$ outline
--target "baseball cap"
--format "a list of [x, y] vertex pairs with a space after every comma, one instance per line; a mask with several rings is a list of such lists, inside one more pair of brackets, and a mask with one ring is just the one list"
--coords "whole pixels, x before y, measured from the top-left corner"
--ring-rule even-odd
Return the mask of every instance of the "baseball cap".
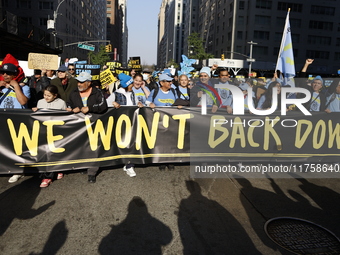
[[9, 72], [14, 73], [16, 74], [18, 70], [16, 66], [15, 65], [10, 63], [5, 63], [7, 64], [3, 64], [0, 69], [0, 72]]
[[58, 69], [57, 71], [64, 72], [68, 71], [67, 70], [67, 67], [65, 65], [61, 65]]
[[162, 80], [171, 81], [174, 79], [168, 75], [169, 74], [163, 73], [159, 76], [159, 81], [164, 81]]
[[92, 77], [89, 73], [85, 72], [81, 72], [75, 79], [80, 82], [91, 81], [92, 79]]

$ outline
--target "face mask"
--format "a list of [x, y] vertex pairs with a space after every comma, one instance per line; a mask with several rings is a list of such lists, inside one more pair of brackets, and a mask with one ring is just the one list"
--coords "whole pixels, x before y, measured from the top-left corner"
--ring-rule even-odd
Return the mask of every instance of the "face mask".
[[143, 80], [148, 80], [149, 76], [149, 74], [143, 74]]

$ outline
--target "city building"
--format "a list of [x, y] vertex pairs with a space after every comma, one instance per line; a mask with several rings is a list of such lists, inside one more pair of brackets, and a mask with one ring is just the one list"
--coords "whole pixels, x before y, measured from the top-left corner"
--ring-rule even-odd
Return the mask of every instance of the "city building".
[[158, 53], [159, 58], [157, 62], [159, 67], [165, 67], [168, 62], [173, 60], [178, 63], [181, 61], [181, 56], [183, 53], [184, 25], [183, 18], [183, 0], [163, 0], [161, 6], [160, 10], [158, 26], [159, 26], [158, 41], [160, 51]]
[[108, 43], [112, 45], [112, 52], [110, 56], [111, 60], [116, 60], [122, 63], [123, 66], [127, 66], [128, 39], [127, 16], [127, 5], [126, 0], [112, 0], [107, 2], [107, 37]]
[[[335, 74], [340, 67], [340, 24], [338, 18], [340, 14], [340, 0], [317, 1], [289, 0], [282, 1], [276, 0], [190, 0], [183, 0], [184, 8], [183, 7], [184, 35], [182, 54], [188, 54], [191, 46], [186, 44], [188, 36], [193, 32], [198, 32], [202, 39], [206, 52], [212, 54], [219, 59], [223, 53], [226, 59], [240, 59], [245, 60], [249, 57], [250, 49], [250, 41], [257, 42], [253, 47], [253, 57], [255, 61], [252, 65], [253, 69], [271, 71], [275, 69], [286, 17], [290, 7], [290, 23], [296, 70], [297, 72], [303, 65], [306, 58], [316, 59], [310, 67], [309, 71], [313, 73], [326, 74]], [[175, 13], [161, 7], [160, 12], [164, 11], [164, 21], [174, 20]], [[167, 37], [177, 38], [175, 33], [173, 29], [167, 29]], [[170, 0], [166, 3], [170, 10], [170, 6], [181, 1]], [[176, 50], [176, 46], [167, 43], [168, 51]], [[181, 26], [174, 22], [170, 26]], [[158, 47], [166, 47], [160, 43]], [[168, 58], [159, 63], [169, 61]], [[182, 39], [178, 38], [179, 46]]]
[[[19, 58], [25, 60], [25, 54], [21, 54], [20, 51], [38, 52], [43, 53], [51, 52], [60, 53], [61, 59], [77, 57], [80, 60], [86, 60], [89, 51], [78, 47], [78, 43], [84, 43], [92, 45], [97, 49], [101, 45], [105, 45], [106, 35], [106, 0], [85, 0], [81, 1], [67, 0], [34, 1], [28, 0], [18, 0], [14, 1], [6, 0], [2, 0], [1, 4], [3, 17], [7, 17], [9, 12], [17, 18], [17, 26], [18, 30], [34, 26], [38, 30], [31, 29], [24, 39], [31, 38], [38, 38], [32, 45], [23, 49], [18, 48]], [[48, 40], [45, 46], [53, 50], [44, 50], [34, 47], [34, 45], [40, 45], [39, 41], [43, 41]], [[9, 48], [1, 49], [7, 53], [14, 50]], [[47, 30], [47, 20], [53, 21], [49, 25], [50, 30]], [[15, 57], [16, 52], [12, 52]], [[2, 56], [5, 53], [1, 52]]]

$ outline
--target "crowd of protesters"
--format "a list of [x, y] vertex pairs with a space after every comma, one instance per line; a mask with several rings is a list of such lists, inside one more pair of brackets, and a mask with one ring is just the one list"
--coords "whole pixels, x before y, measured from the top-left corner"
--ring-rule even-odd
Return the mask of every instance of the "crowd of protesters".
[[[172, 74], [169, 68], [156, 72], [146, 68], [140, 71], [132, 70], [129, 75], [123, 73], [117, 74], [118, 81], [112, 84], [101, 84], [99, 80], [93, 81], [90, 73], [82, 72], [75, 77], [75, 66], [67, 63], [60, 65], [57, 70], [34, 70], [33, 77], [25, 77], [23, 70], [16, 59], [8, 54], [0, 67], [0, 83], [1, 89], [0, 108], [29, 109], [36, 111], [44, 109], [64, 110], [75, 113], [104, 113], [110, 107], [118, 109], [122, 106], [154, 107], [174, 107], [201, 106], [201, 99], [205, 93], [207, 106], [211, 108], [211, 112], [222, 111], [232, 114], [234, 105], [232, 91], [223, 85], [234, 85], [242, 91], [244, 98], [244, 110], [249, 112], [249, 101], [253, 109], [266, 110], [272, 107], [273, 98], [277, 97], [279, 108], [281, 97], [281, 88], [292, 86], [292, 84], [287, 84], [285, 79], [279, 77], [276, 73], [267, 79], [245, 78], [231, 77], [228, 69], [219, 67], [215, 65], [211, 67], [202, 67], [191, 74]], [[311, 98], [304, 106], [310, 111], [324, 111], [328, 113], [340, 111], [340, 79], [335, 79], [329, 86], [325, 86], [323, 78], [319, 76], [309, 79], [307, 73], [308, 66], [313, 63], [313, 59], [307, 59], [299, 75], [301, 79], [296, 79], [295, 86], [307, 89], [311, 94]], [[40, 187], [48, 187], [53, 180], [63, 178], [63, 174], [43, 173]], [[98, 167], [87, 169], [88, 182], [95, 183]], [[123, 168], [130, 177], [136, 176], [133, 163], [129, 162]], [[161, 164], [159, 168], [163, 171], [167, 166], [169, 170], [175, 169], [173, 164]], [[14, 175], [9, 179], [10, 183], [18, 181], [23, 175]], [[303, 96], [298, 93], [290, 93], [286, 98], [299, 98]], [[287, 110], [294, 110], [294, 105], [287, 105]], [[277, 92], [273, 94], [273, 87]]]

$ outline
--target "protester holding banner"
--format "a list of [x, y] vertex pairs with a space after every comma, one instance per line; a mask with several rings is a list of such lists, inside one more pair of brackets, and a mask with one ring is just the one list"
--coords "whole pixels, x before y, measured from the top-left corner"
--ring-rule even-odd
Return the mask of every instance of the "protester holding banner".
[[155, 88], [157, 89], [152, 90], [148, 98], [147, 97], [146, 105], [152, 107], [150, 108], [154, 108], [157, 106], [172, 106], [178, 97], [174, 89], [172, 88], [171, 87], [173, 78], [168, 75], [169, 74], [163, 73], [159, 76], [159, 80], [160, 88]]
[[219, 71], [219, 78], [216, 82], [212, 82], [214, 83], [214, 87], [216, 87], [216, 85], [219, 85], [218, 89], [217, 87], [216, 89], [221, 98], [222, 101], [221, 108], [225, 108], [230, 115], [233, 111], [232, 105], [233, 99], [231, 92], [228, 88], [222, 86], [231, 84], [230, 75], [228, 71], [229, 70], [223, 69]]
[[150, 91], [143, 80], [143, 76], [140, 74], [136, 74], [133, 79], [133, 85], [132, 89], [136, 97], [138, 102], [140, 102], [144, 105], [146, 105], [145, 103], [150, 93]]
[[[39, 100], [37, 104], [37, 107], [32, 108], [33, 111], [37, 111], [39, 109], [47, 109], [64, 110], [66, 109], [66, 105], [65, 101], [59, 98], [58, 97], [58, 89], [56, 86], [52, 85], [47, 85], [49, 86], [46, 86], [43, 92], [43, 96], [44, 98]], [[48, 172], [41, 174], [42, 181], [40, 185], [41, 189], [42, 188], [48, 187], [54, 178], [54, 172], [52, 172], [46, 173]], [[58, 180], [63, 178], [63, 173], [58, 173], [57, 178]]]
[[74, 91], [77, 87], [77, 82], [73, 77], [69, 78], [67, 78], [67, 74], [66, 73], [67, 69], [66, 66], [63, 65], [59, 67], [57, 71], [57, 78], [53, 79], [50, 84], [53, 85], [55, 85], [58, 89], [58, 93], [62, 99], [66, 102], [68, 102], [69, 96], [73, 90]]
[[[82, 112], [83, 114], [92, 113], [102, 113], [106, 111], [108, 107], [104, 96], [101, 90], [92, 86], [91, 85], [92, 76], [86, 72], [82, 72], [75, 78], [78, 82], [78, 88], [74, 90], [70, 93], [69, 99], [67, 103], [68, 106], [67, 111], [78, 113]], [[92, 183], [96, 183], [96, 175], [99, 168], [97, 167], [92, 167], [87, 169], [88, 178], [88, 182]]]
[[212, 113], [215, 113], [222, 102], [221, 98], [217, 91], [215, 89], [210, 79], [211, 77], [211, 69], [208, 67], [204, 67], [200, 70], [199, 75], [199, 80], [195, 85], [192, 90], [191, 105], [195, 106], [202, 104], [199, 102], [204, 92], [207, 96], [207, 106], [213, 107], [212, 108]]
[[133, 78], [121, 72], [118, 76], [120, 83], [117, 90], [112, 93], [107, 99], [107, 103], [109, 107], [119, 108], [122, 105], [127, 106], [131, 106], [138, 105], [139, 107], [143, 107], [143, 103], [139, 101], [135, 94], [133, 90]]
[[181, 74], [179, 77], [179, 82], [178, 86], [172, 85], [172, 88], [175, 89], [176, 92], [178, 97], [174, 103], [173, 106], [179, 106], [178, 108], [182, 108], [180, 106], [190, 106], [190, 97], [189, 80], [188, 76], [185, 74]]
[[[0, 108], [22, 109], [27, 108], [27, 103], [30, 97], [30, 90], [27, 85], [21, 86], [19, 84], [15, 79], [19, 73], [18, 67], [13, 64], [8, 63], [2, 65], [0, 69], [0, 75], [4, 79], [0, 81], [0, 87], [4, 87], [2, 90], [2, 95], [0, 98]], [[24, 175], [13, 175], [9, 180], [10, 184], [17, 181]]]
[[[137, 98], [133, 90], [134, 83], [134, 79], [130, 76], [127, 75], [121, 72], [118, 76], [119, 81], [120, 79], [120, 84], [117, 90], [113, 93], [111, 95], [107, 100], [109, 106], [112, 107], [117, 108], [115, 109], [120, 108], [121, 105], [128, 106], [138, 105], [138, 107], [143, 107], [143, 103]], [[137, 176], [134, 170], [134, 164], [128, 162], [128, 164], [124, 166], [123, 170], [131, 177]], [[137, 81], [138, 85], [142, 85], [142, 76], [139, 74], [135, 74], [135, 78], [137, 78], [138, 82]]]
[[326, 111], [327, 113], [336, 112], [340, 112], [340, 79], [335, 79], [331, 85], [330, 86], [331, 91], [332, 89], [330, 96], [327, 97]]
[[56, 86], [52, 85], [47, 85], [49, 86], [46, 86], [43, 92], [43, 99], [40, 99], [37, 104], [37, 107], [32, 108], [33, 111], [37, 111], [39, 109], [49, 109], [62, 110], [66, 110], [66, 102], [60, 98], [58, 98], [58, 89]]

